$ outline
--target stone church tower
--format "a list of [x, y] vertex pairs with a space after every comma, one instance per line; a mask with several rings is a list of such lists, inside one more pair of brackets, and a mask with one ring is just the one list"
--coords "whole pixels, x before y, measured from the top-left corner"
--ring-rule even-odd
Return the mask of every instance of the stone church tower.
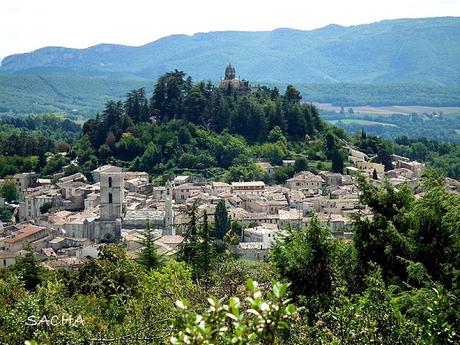
[[172, 196], [173, 192], [173, 188], [172, 184], [170, 180], [168, 180], [165, 186], [166, 190], [165, 211], [165, 230], [163, 231], [163, 235], [176, 235], [176, 233], [174, 225], [174, 214]]
[[225, 70], [225, 76], [224, 80], [231, 80], [235, 79], [236, 75], [236, 71], [234, 67], [229, 63]]
[[93, 241], [100, 243], [109, 243], [113, 242], [118, 243], [121, 238], [121, 226], [123, 214], [124, 190], [124, 176], [122, 172], [108, 172], [100, 174], [100, 192], [101, 196], [100, 207], [100, 218], [96, 222]]
[[124, 197], [124, 178], [123, 173], [119, 172], [112, 172], [110, 173], [105, 173], [101, 174], [100, 178], [101, 200], [101, 220], [115, 220], [122, 217], [122, 209]]
[[248, 95], [252, 92], [248, 81], [236, 77], [236, 71], [234, 66], [229, 63], [225, 70], [224, 78], [221, 78], [219, 88], [222, 90], [228, 90], [232, 89], [236, 91], [240, 95]]

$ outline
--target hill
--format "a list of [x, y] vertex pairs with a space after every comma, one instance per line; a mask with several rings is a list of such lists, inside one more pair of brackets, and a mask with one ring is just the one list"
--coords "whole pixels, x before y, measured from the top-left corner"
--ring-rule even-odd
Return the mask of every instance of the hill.
[[289, 29], [279, 29], [268, 32], [213, 32], [196, 34], [192, 36], [182, 35], [169, 36], [139, 47], [130, 47], [121, 45], [103, 44], [85, 49], [74, 49], [59, 47], [46, 47], [30, 53], [10, 56], [3, 59], [0, 71], [4, 73], [28, 73], [41, 74], [60, 73], [83, 76], [154, 78], [173, 69], [187, 70], [194, 79], [218, 80], [222, 73], [222, 67], [230, 61], [238, 64], [238, 73], [245, 78], [261, 82], [288, 83], [418, 83], [440, 85], [460, 85], [460, 18], [446, 17], [442, 18], [407, 19], [390, 20], [369, 24], [347, 27], [331, 25], [316, 30], [304, 31]]
[[[44, 74], [37, 75], [31, 74], [0, 74], [0, 115], [8, 114], [15, 115], [53, 113], [60, 113], [75, 119], [88, 118], [103, 110], [104, 102], [111, 99], [122, 99], [130, 90], [145, 87], [147, 95], [151, 95], [154, 82], [150, 80], [138, 78], [132, 79], [117, 77], [98, 77], [66, 75]], [[350, 84], [346, 83], [326, 84], [311, 84], [295, 83], [294, 86], [299, 89], [305, 102], [329, 103], [339, 106], [354, 106], [364, 105], [379, 106], [392, 105], [451, 106], [460, 106], [460, 86], [430, 86], [410, 84]], [[282, 83], [262, 83], [270, 87], [277, 87], [281, 90], [286, 90], [287, 84]]]
[[98, 111], [102, 110], [104, 102], [110, 99], [119, 99], [125, 96], [129, 90], [147, 86], [152, 83], [140, 80], [100, 77], [85, 77], [66, 75], [29, 75], [0, 75], [0, 114], [20, 115], [25, 114], [62, 113], [72, 118], [86, 118], [94, 116]]

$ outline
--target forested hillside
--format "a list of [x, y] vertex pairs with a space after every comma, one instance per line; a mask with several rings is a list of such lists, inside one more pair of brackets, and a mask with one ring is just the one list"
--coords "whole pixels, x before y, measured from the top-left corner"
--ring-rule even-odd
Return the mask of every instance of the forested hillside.
[[144, 80], [132, 80], [91, 77], [48, 75], [0, 75], [0, 114], [14, 115], [37, 114], [56, 113], [65, 114], [68, 118], [75, 119], [88, 118], [92, 116], [98, 111], [102, 110], [104, 102], [110, 99], [119, 99], [125, 96], [128, 91], [136, 88], [148, 86], [148, 82]]
[[8, 73], [29, 73], [40, 74], [61, 73], [83, 76], [133, 76], [151, 79], [175, 68], [186, 71], [197, 80], [218, 80], [222, 69], [229, 61], [239, 65], [239, 74], [250, 80], [261, 82], [294, 83], [419, 83], [431, 85], [460, 85], [460, 62], [458, 58], [460, 47], [460, 19], [453, 17], [439, 18], [401, 19], [348, 27], [333, 25], [310, 31], [279, 29], [268, 32], [220, 32], [200, 33], [192, 36], [178, 35], [166, 37], [139, 47], [131, 47], [109, 44], [103, 44], [85, 49], [74, 49], [58, 47], [43, 48], [31, 53], [8, 56], [2, 62], [0, 71]]
[[[297, 171], [306, 170], [317, 171], [323, 169], [342, 172], [347, 155], [343, 147], [344, 142], [352, 143], [371, 156], [376, 155], [378, 161], [390, 167], [390, 154], [395, 153], [426, 162], [449, 177], [460, 178], [460, 145], [453, 143], [444, 143], [424, 138], [396, 137], [394, 143], [375, 136], [347, 135], [344, 131], [323, 122], [315, 105], [302, 102], [302, 96], [296, 88], [290, 85], [282, 92], [276, 88], [258, 87], [248, 94], [241, 94], [235, 89], [223, 89], [206, 82], [195, 83], [183, 72], [175, 70], [160, 77], [151, 93], [142, 88], [130, 91], [124, 100], [111, 100], [106, 102], [102, 112], [84, 123], [80, 133], [80, 126], [59, 116], [30, 116], [22, 118], [6, 117], [0, 120], [2, 132], [0, 136], [0, 177], [24, 171], [36, 170], [47, 176], [65, 167], [67, 172], [81, 171], [89, 176], [91, 170], [102, 164], [111, 163], [137, 170], [145, 170], [162, 182], [172, 174], [195, 174], [214, 180], [234, 181], [260, 179], [269, 182], [283, 183]], [[274, 176], [270, 177], [253, 163], [257, 160], [265, 160], [280, 166], [282, 159], [296, 159], [296, 166], [277, 169]], [[78, 159], [78, 166], [69, 164], [72, 159]], [[62, 156], [57, 152], [67, 152], [66, 157]]]
[[[105, 101], [114, 99], [119, 100], [125, 97], [129, 91], [143, 87], [150, 93], [153, 87], [152, 79], [134, 79], [115, 77], [99, 77], [46, 74], [35, 75], [31, 74], [0, 74], [0, 115], [18, 115], [52, 113], [59, 113], [73, 119], [86, 119], [103, 110]], [[304, 101], [324, 103], [329, 103], [340, 106], [375, 105], [373, 106], [394, 105], [458, 106], [460, 106], [460, 88], [456, 86], [432, 86], [409, 84], [351, 84], [347, 83], [333, 84], [309, 84], [299, 83], [294, 85], [301, 93]], [[284, 83], [260, 83], [274, 88], [285, 89], [288, 84]], [[207, 79], [217, 79], [218, 76], [208, 76]], [[255, 79], [251, 84], [259, 85]]]

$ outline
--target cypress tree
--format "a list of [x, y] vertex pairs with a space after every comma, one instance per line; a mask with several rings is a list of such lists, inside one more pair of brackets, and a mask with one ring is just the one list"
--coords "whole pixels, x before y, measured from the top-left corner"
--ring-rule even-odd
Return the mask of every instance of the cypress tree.
[[332, 171], [335, 173], [343, 173], [344, 165], [344, 163], [343, 158], [341, 154], [338, 150], [334, 150], [332, 153], [331, 160], [332, 158]]
[[219, 240], [223, 240], [225, 235], [229, 228], [229, 219], [227, 210], [225, 205], [225, 201], [221, 199], [218, 203], [216, 209], [215, 214], [214, 237]]

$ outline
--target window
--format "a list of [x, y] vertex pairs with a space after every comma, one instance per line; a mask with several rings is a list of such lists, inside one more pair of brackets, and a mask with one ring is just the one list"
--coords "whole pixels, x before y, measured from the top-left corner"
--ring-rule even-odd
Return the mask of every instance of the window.
[[112, 204], [113, 200], [113, 198], [112, 193], [109, 193], [109, 204]]
[[108, 185], [110, 189], [112, 186], [112, 177], [109, 177], [108, 180]]

